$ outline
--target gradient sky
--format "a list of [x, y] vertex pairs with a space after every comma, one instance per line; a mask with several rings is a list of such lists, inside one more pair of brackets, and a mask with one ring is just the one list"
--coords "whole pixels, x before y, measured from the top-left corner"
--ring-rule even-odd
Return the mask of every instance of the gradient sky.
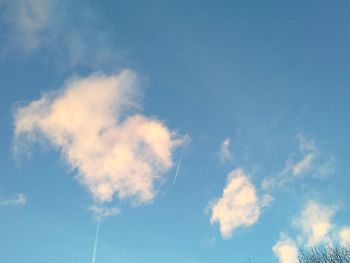
[[[92, 261], [97, 209], [113, 214], [102, 218], [100, 227], [96, 263], [193, 263], [270, 262], [293, 263], [297, 249], [331, 242], [350, 243], [349, 149], [350, 97], [350, 1], [240, 1], [116, 1], [0, 0], [1, 19], [0, 36], [0, 252], [2, 262], [13, 263], [26, 262], [75, 263]], [[81, 138], [92, 138], [87, 130], [97, 127], [96, 142], [113, 142], [117, 146], [133, 147], [135, 139], [121, 139], [122, 135], [134, 135], [136, 128], [123, 128], [123, 122], [131, 117], [137, 114], [145, 126], [136, 136], [141, 138], [133, 152], [135, 159], [126, 163], [121, 155], [109, 156], [114, 145], [107, 143], [100, 157], [101, 163], [109, 158], [120, 170], [100, 171], [101, 165], [92, 157], [80, 158], [77, 151], [95, 156], [94, 142], [84, 141], [71, 145]], [[81, 87], [69, 102], [73, 109], [78, 104], [90, 110], [91, 105], [104, 110], [91, 110], [85, 115], [78, 110], [70, 112], [75, 122], [65, 119], [70, 126], [91, 115], [78, 130], [67, 125], [70, 136], [60, 130], [62, 122], [58, 122], [52, 105], [77, 87]], [[114, 185], [111, 193], [94, 189], [98, 180], [88, 167], [92, 163], [101, 178], [122, 178], [126, 184]], [[103, 81], [111, 77], [118, 82], [124, 76], [127, 84], [112, 84], [121, 94], [111, 97]], [[152, 127], [168, 138], [161, 141], [142, 137]], [[110, 110], [118, 122], [99, 127], [98, 120], [103, 119]], [[30, 105], [41, 99], [46, 103], [39, 109], [33, 109]], [[150, 180], [151, 186], [135, 183], [136, 178]], [[112, 131], [107, 140], [101, 137], [106, 130]], [[93, 89], [106, 98], [95, 96]], [[174, 177], [181, 159], [175, 184]], [[161, 148], [158, 156], [152, 150]]]

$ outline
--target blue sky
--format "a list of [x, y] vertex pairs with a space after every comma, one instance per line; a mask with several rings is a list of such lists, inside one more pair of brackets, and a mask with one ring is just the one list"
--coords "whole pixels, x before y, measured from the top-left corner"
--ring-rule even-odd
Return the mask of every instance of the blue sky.
[[0, 30], [0, 88], [0, 253], [5, 262], [91, 262], [97, 221], [102, 217], [95, 262], [168, 263], [257, 262], [293, 263], [298, 249], [331, 242], [350, 243], [349, 176], [349, 86], [350, 5], [348, 1], [209, 1], [80, 1], [33, 0], [17, 1], [0, 0], [1, 19]]

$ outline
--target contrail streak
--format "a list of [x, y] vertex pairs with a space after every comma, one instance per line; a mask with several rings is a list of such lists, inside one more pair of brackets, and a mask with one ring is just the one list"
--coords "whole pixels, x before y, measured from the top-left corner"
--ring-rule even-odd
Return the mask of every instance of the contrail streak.
[[97, 248], [98, 238], [99, 230], [101, 219], [101, 215], [99, 215], [98, 218], [96, 229], [94, 244], [93, 255], [92, 259], [92, 263], [95, 263], [96, 259], [96, 254]]
[[177, 167], [176, 173], [173, 181], [173, 184], [175, 184], [178, 174], [179, 170], [181, 165], [182, 157], [181, 157]]

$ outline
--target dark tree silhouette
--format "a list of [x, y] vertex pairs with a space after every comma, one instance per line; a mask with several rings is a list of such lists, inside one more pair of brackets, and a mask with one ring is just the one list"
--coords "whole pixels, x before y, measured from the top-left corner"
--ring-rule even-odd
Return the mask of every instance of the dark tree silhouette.
[[350, 263], [350, 246], [330, 245], [328, 246], [319, 246], [308, 250], [304, 250], [300, 251], [298, 258], [298, 262], [301, 263]]

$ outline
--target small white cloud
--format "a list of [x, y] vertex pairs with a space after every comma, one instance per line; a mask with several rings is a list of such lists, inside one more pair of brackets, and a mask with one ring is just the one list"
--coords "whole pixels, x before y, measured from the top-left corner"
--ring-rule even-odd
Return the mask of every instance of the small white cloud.
[[130, 114], [139, 108], [137, 98], [139, 94], [137, 84], [136, 74], [129, 70], [125, 70], [120, 73], [111, 75], [95, 74], [86, 78], [70, 80], [60, 92], [45, 95], [40, 99], [32, 102], [28, 105], [18, 108], [15, 113], [15, 134], [16, 138], [15, 151], [20, 146], [23, 140], [29, 143], [36, 141], [43, 141], [43, 137], [61, 151], [62, 155], [69, 166], [77, 171], [77, 179], [91, 194], [96, 203], [111, 202], [115, 196], [120, 199], [128, 199], [137, 204], [150, 203], [156, 195], [158, 186], [167, 171], [173, 166], [172, 155], [175, 149], [186, 142], [186, 138], [177, 136], [175, 132], [169, 130], [164, 123], [154, 118], [149, 118], [140, 114]]
[[[248, 227], [254, 225], [259, 219], [262, 205], [258, 198], [256, 192], [254, 185], [250, 182], [249, 178], [242, 169], [237, 169], [229, 173], [226, 187], [224, 188], [222, 197], [210, 204], [211, 216], [210, 220], [211, 224], [218, 222], [220, 225], [220, 231], [223, 238], [230, 238], [236, 229], [242, 227]], [[267, 203], [271, 201], [269, 197], [264, 197], [263, 205], [267, 205]]]
[[339, 235], [340, 243], [344, 245], [350, 245], [350, 227], [344, 227], [339, 231]]
[[23, 206], [25, 205], [27, 200], [26, 199], [25, 195], [23, 193], [19, 193], [13, 198], [2, 200], [0, 200], [0, 206]]
[[229, 161], [233, 159], [233, 157], [232, 153], [230, 149], [230, 145], [231, 141], [229, 138], [226, 138], [222, 143], [220, 147], [219, 154], [220, 159], [224, 162], [225, 161]]
[[316, 245], [327, 242], [331, 240], [330, 236], [330, 232], [333, 230], [334, 226], [332, 222], [332, 219], [336, 211], [335, 207], [325, 206], [311, 200], [306, 205], [302, 211], [300, 216], [294, 220], [294, 225], [300, 229], [302, 233], [301, 238], [306, 242], [306, 246], [310, 247]]
[[298, 249], [294, 240], [293, 240], [283, 233], [281, 233], [280, 238], [280, 240], [274, 245], [272, 250], [278, 259], [280, 263], [296, 263], [297, 261], [298, 253]]

